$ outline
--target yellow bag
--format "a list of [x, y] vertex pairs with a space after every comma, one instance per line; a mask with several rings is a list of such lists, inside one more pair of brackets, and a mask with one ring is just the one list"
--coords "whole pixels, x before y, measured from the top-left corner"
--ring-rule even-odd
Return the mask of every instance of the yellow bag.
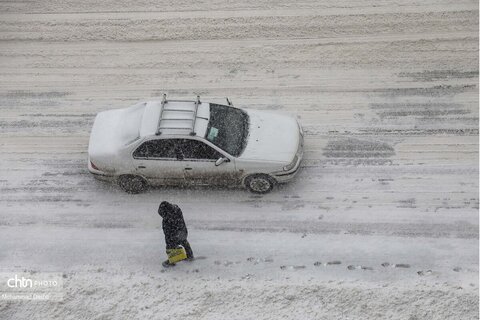
[[169, 262], [171, 263], [175, 263], [186, 259], [187, 257], [185, 249], [182, 247], [177, 247], [179, 248], [171, 249], [167, 249], [167, 253]]

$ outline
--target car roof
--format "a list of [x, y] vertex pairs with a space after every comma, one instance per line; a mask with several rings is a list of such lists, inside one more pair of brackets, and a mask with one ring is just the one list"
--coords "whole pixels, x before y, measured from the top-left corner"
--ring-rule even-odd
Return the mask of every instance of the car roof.
[[206, 132], [210, 116], [210, 104], [201, 102], [198, 96], [196, 100], [166, 100], [164, 96], [164, 100], [156, 100], [144, 102], [145, 108], [140, 129], [140, 136], [163, 135], [179, 135], [204, 137]]

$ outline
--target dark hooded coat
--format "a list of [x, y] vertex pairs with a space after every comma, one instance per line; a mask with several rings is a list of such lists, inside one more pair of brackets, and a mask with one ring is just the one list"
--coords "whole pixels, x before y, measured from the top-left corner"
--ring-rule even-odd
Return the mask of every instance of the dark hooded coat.
[[159, 215], [163, 218], [162, 225], [165, 237], [166, 247], [169, 248], [176, 248], [178, 245], [187, 240], [188, 232], [183, 216], [181, 209], [176, 205], [164, 201], [160, 205], [158, 211]]

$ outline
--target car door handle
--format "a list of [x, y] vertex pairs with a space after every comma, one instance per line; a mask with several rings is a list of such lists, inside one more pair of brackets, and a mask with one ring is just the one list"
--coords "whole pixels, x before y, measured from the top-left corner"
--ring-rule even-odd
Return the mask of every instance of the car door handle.
[[186, 170], [191, 170], [193, 169], [188, 167], [186, 168], [184, 169]]
[[147, 167], [143, 166], [138, 166], [139, 169], [145, 169]]

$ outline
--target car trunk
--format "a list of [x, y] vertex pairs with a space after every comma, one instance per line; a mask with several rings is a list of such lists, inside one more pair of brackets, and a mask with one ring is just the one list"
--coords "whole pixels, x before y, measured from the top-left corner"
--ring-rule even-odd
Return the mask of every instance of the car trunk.
[[96, 116], [90, 137], [88, 152], [90, 161], [102, 171], [113, 171], [115, 168], [115, 161], [119, 151], [125, 146], [139, 138], [139, 129], [144, 110], [144, 103], [127, 108], [112, 110], [101, 112]]

